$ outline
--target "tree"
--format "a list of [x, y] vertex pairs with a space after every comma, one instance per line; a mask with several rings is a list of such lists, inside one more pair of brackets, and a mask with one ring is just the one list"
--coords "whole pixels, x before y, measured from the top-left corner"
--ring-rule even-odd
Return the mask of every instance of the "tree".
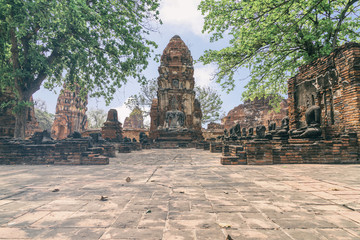
[[157, 98], [157, 92], [158, 88], [157, 79], [155, 78], [148, 81], [147, 82], [147, 83], [142, 85], [140, 91], [140, 93], [130, 96], [126, 102], [125, 103], [126, 106], [132, 111], [137, 108], [138, 108], [142, 111], [143, 115], [144, 118], [148, 116], [150, 113], [150, 111], [153, 98]]
[[222, 101], [220, 97], [216, 91], [210, 87], [201, 87], [197, 86], [195, 87], [196, 97], [199, 101], [201, 105], [202, 115], [202, 125], [220, 120], [224, 113], [225, 112], [221, 111], [222, 105]]
[[36, 99], [34, 102], [35, 115], [41, 129], [51, 132], [51, 128], [54, 121], [55, 115], [51, 113], [47, 112], [45, 101], [44, 101], [40, 99]]
[[88, 122], [89, 124], [89, 128], [92, 129], [101, 128], [106, 120], [107, 116], [104, 110], [102, 109], [91, 109], [91, 110], [87, 112]]
[[149, 65], [147, 60], [156, 45], [154, 41], [149, 41], [146, 37], [152, 29], [150, 25], [151, 20], [159, 21], [158, 16], [159, 1], [138, 0], [112, 1], [80, 0], [55, 1], [32, 0], [0, 0], [0, 88], [10, 88], [16, 95], [17, 106], [15, 110], [16, 120], [15, 137], [24, 137], [25, 129], [26, 107], [30, 98], [40, 87], [43, 82], [45, 87], [51, 89], [55, 86], [61, 86], [64, 81], [71, 87], [81, 86], [83, 96], [88, 92], [94, 97], [103, 96], [108, 104], [111, 100], [113, 92], [130, 78], [136, 79], [141, 82], [145, 80], [141, 72]]
[[255, 0], [251, 1], [247, 0], [230, 1], [226, 0], [202, 0], [199, 7], [205, 17], [203, 32], [213, 33], [209, 41], [218, 41], [226, 36], [230, 38], [230, 45], [220, 50], [208, 50], [199, 58], [204, 64], [215, 63], [219, 66], [216, 79], [223, 87], [229, 91], [235, 87], [235, 72], [242, 67], [248, 67], [250, 71], [250, 80], [243, 95], [245, 99], [252, 99], [280, 93], [284, 94], [287, 90], [286, 83], [288, 78], [295, 74], [299, 66], [306, 64], [320, 57], [327, 55], [337, 47], [345, 42], [359, 40], [359, 35], [360, 20], [358, 12], [360, 5], [359, 0], [306, 0], [302, 1], [290, 0]]

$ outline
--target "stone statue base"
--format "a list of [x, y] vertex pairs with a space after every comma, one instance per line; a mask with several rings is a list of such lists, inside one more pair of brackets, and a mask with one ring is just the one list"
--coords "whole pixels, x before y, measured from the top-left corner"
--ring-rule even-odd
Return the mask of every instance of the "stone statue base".
[[157, 139], [156, 137], [155, 141], [191, 141], [196, 140], [196, 138], [197, 134], [193, 131], [173, 131], [165, 129], [161, 129], [163, 130], [157, 130]]

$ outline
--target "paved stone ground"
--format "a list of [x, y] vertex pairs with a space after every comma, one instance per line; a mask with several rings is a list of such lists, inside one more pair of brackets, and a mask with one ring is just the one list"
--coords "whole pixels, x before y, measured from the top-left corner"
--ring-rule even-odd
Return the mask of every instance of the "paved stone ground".
[[[119, 154], [106, 166], [0, 166], [0, 239], [125, 239], [199, 239], [224, 240], [229, 234], [234, 240], [241, 239], [360, 239], [360, 165], [282, 165], [260, 166], [223, 166], [219, 164], [220, 155], [193, 149], [174, 149], [172, 150], [145, 150], [128, 154]], [[108, 201], [100, 201], [101, 196], [107, 197]], [[126, 181], [127, 176], [131, 178], [130, 182]]]

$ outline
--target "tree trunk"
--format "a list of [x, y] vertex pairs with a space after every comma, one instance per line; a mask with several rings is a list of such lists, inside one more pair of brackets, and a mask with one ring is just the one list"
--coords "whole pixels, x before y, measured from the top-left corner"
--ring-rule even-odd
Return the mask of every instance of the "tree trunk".
[[15, 113], [15, 128], [14, 137], [17, 138], [25, 139], [26, 120], [27, 118], [28, 107], [24, 106], [19, 106], [16, 112]]
[[17, 138], [25, 139], [25, 135], [26, 125], [29, 108], [28, 104], [27, 104], [30, 100], [31, 94], [30, 94], [26, 92], [22, 92], [18, 91], [19, 97], [17, 101], [17, 105], [16, 105], [14, 110], [15, 120], [15, 126], [14, 137]]

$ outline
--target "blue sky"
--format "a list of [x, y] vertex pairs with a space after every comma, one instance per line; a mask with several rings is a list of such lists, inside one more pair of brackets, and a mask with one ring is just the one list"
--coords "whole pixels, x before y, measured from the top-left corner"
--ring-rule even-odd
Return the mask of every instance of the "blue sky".
[[[210, 43], [208, 34], [202, 34], [203, 17], [199, 11], [197, 11], [197, 6], [201, 0], [162, 0], [160, 7], [160, 17], [164, 24], [157, 26], [158, 30], [150, 35], [151, 40], [154, 40], [159, 46], [155, 51], [156, 54], [161, 54], [171, 38], [175, 35], [179, 35], [191, 51], [194, 60], [197, 60], [203, 53], [206, 49], [219, 49], [227, 46], [227, 41], [223, 41], [216, 43]], [[215, 82], [211, 80], [216, 69], [216, 65], [203, 65], [198, 63], [194, 65], [194, 75], [196, 84], [202, 86], [210, 86], [216, 89], [221, 96], [223, 101], [223, 111], [227, 112], [241, 103], [241, 94], [246, 81], [238, 81], [235, 89], [228, 94]], [[88, 110], [101, 108], [107, 112], [109, 109], [114, 108], [118, 110], [119, 120], [123, 123], [124, 118], [129, 115], [130, 111], [123, 104], [130, 96], [139, 92], [140, 86], [136, 81], [128, 81], [128, 83], [118, 90], [114, 96], [114, 99], [109, 106], [106, 106], [103, 99], [89, 99]], [[43, 88], [33, 95], [35, 99], [41, 99], [45, 101], [49, 112], [55, 113], [56, 103], [59, 92], [57, 88], [57, 94]], [[148, 79], [157, 78], [159, 74], [157, 70], [160, 63], [150, 60], [148, 67], [144, 74]], [[242, 79], [248, 76], [248, 72], [245, 68], [238, 72], [238, 78]]]

